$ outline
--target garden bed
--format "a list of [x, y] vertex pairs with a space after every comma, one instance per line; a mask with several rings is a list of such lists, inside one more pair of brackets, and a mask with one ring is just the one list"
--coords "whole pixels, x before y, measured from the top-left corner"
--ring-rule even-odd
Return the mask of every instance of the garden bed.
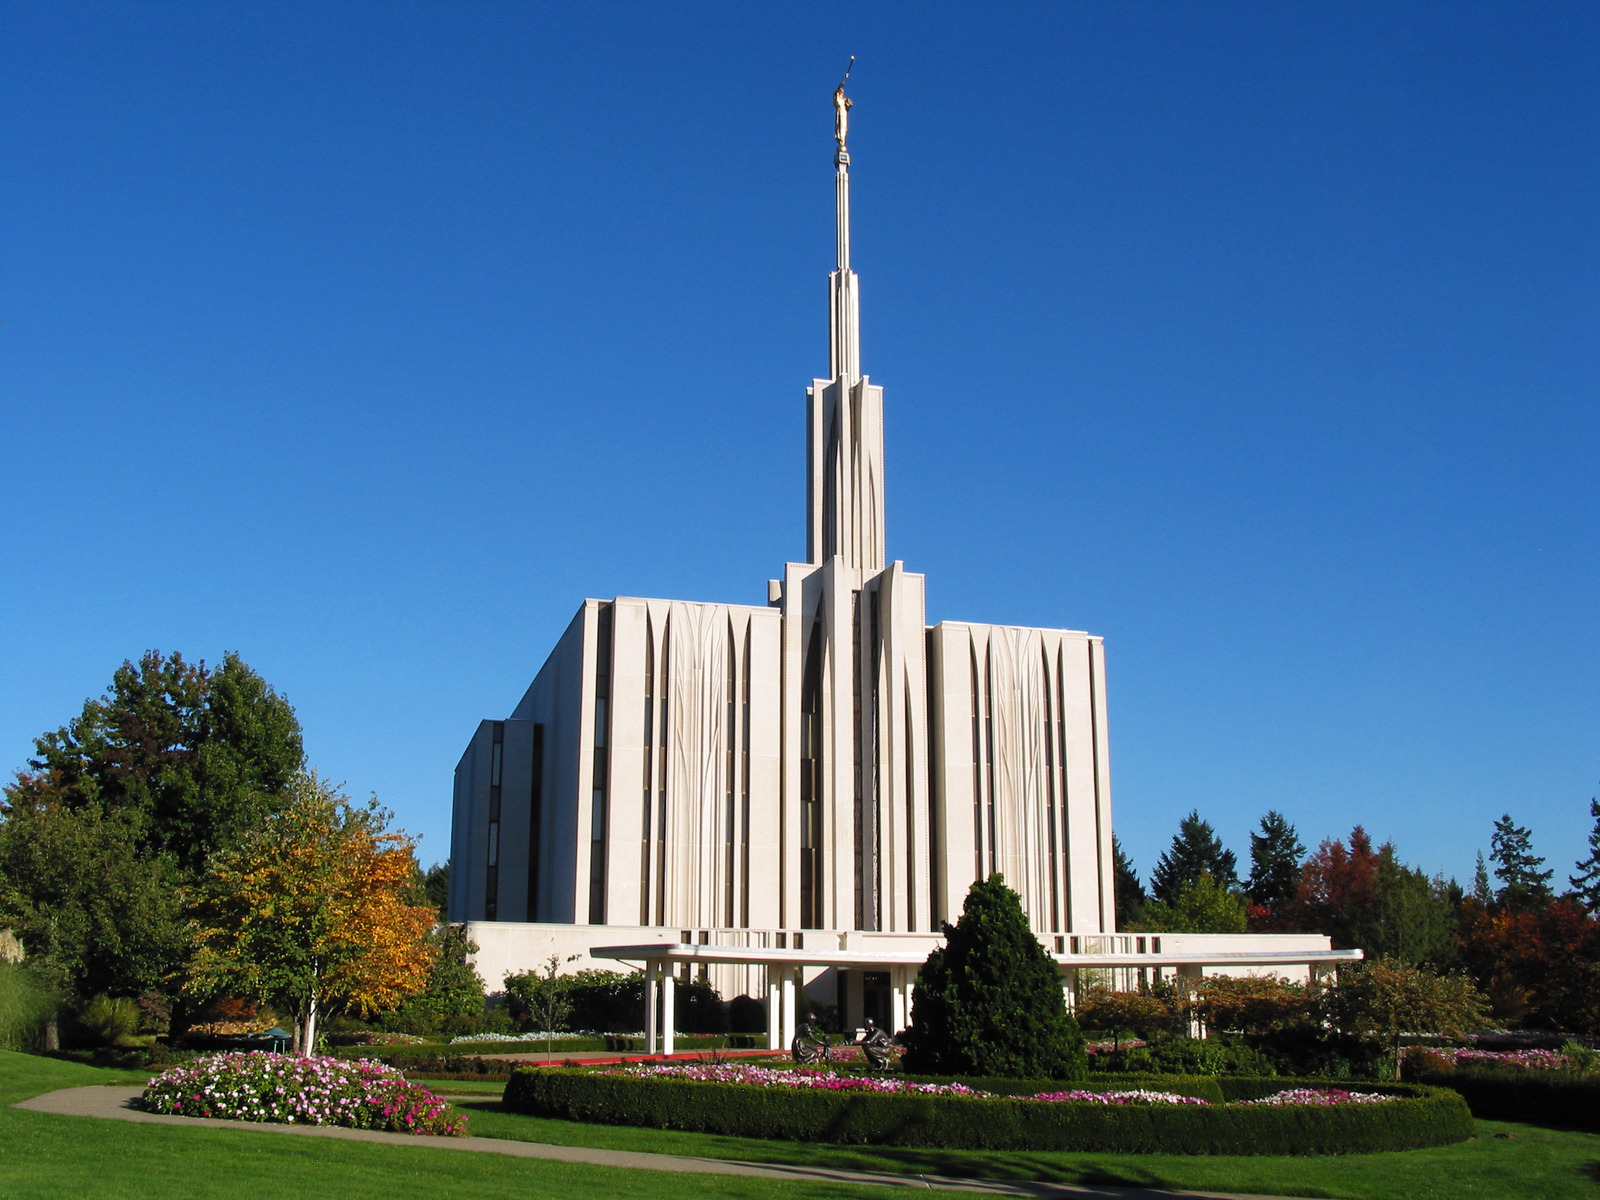
[[405, 1078], [393, 1068], [370, 1060], [351, 1062], [325, 1057], [299, 1057], [262, 1052], [237, 1052], [208, 1057], [171, 1068], [150, 1082], [139, 1101], [145, 1111], [186, 1116], [304, 1125], [333, 1125], [401, 1133], [465, 1136], [467, 1119], [444, 1099]]
[[1025, 1097], [988, 1094], [966, 1082], [931, 1083], [905, 1079], [784, 1070], [763, 1075], [757, 1067], [711, 1065], [610, 1071], [521, 1068], [508, 1081], [503, 1104], [511, 1112], [589, 1122], [812, 1142], [1000, 1150], [1045, 1150], [1188, 1154], [1318, 1154], [1399, 1150], [1461, 1142], [1472, 1135], [1472, 1118], [1463, 1100], [1451, 1091], [1414, 1085], [1364, 1085], [1357, 1099], [1330, 1081], [1241, 1078], [1209, 1081], [1221, 1089], [1221, 1103], [1175, 1090], [1160, 1090], [1147, 1078], [1139, 1088], [1055, 1083]]

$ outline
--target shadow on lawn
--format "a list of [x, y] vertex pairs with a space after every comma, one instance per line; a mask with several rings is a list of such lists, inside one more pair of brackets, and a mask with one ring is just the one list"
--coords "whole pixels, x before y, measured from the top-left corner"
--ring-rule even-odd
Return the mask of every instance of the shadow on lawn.
[[[829, 1167], [853, 1170], [1127, 1188], [1134, 1187], [1160, 1189], [1176, 1187], [1173, 1181], [1153, 1171], [1130, 1169], [1127, 1164], [1101, 1165], [1090, 1162], [1064, 1164], [1027, 1152], [942, 1151], [937, 1149], [875, 1145], [871, 1146], [752, 1140], [708, 1134], [694, 1134], [697, 1144], [661, 1148], [655, 1152], [693, 1157], [710, 1157], [786, 1165]], [[505, 1108], [498, 1099], [451, 1098], [464, 1111], [521, 1116]], [[559, 1122], [579, 1128], [592, 1128], [582, 1122]], [[640, 1133], [674, 1133], [640, 1127]]]
[[1596, 1160], [1583, 1165], [1579, 1169], [1579, 1173], [1592, 1182], [1600, 1183], [1600, 1160]]

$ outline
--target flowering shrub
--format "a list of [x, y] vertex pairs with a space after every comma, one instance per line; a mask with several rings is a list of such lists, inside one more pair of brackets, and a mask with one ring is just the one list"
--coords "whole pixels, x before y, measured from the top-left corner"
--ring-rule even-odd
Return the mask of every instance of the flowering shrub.
[[[877, 1094], [911, 1094], [993, 1099], [993, 1094], [959, 1084], [918, 1083], [881, 1076], [838, 1075], [825, 1070], [774, 1068], [745, 1064], [688, 1064], [674, 1065], [637, 1066], [601, 1073], [646, 1078], [659, 1078], [711, 1083], [737, 1083], [810, 1090], [871, 1092]], [[1015, 1097], [1024, 1100], [1052, 1103], [1080, 1103], [1117, 1106], [1148, 1104], [1211, 1107], [1211, 1102], [1202, 1098], [1142, 1089], [1103, 1091], [1074, 1089]], [[1289, 1089], [1258, 1100], [1238, 1102], [1247, 1105], [1312, 1105], [1321, 1107], [1382, 1102], [1394, 1098], [1384, 1095], [1325, 1088]]]
[[466, 1118], [429, 1090], [406, 1080], [398, 1070], [370, 1060], [352, 1061], [251, 1052], [214, 1055], [175, 1067], [149, 1082], [140, 1103], [149, 1112], [264, 1122], [330, 1125], [404, 1133], [465, 1136]]
[[1391, 1101], [1395, 1096], [1328, 1088], [1299, 1088], [1282, 1091], [1263, 1098], [1237, 1102], [1242, 1106], [1270, 1106], [1303, 1105], [1326, 1107], [1349, 1104], [1370, 1104]]
[[1513, 1051], [1491, 1051], [1472, 1049], [1437, 1049], [1430, 1052], [1449, 1066], [1455, 1067], [1475, 1065], [1501, 1067], [1522, 1070], [1553, 1070], [1569, 1068], [1575, 1065], [1574, 1060], [1561, 1052], [1545, 1049], [1525, 1049]]
[[701, 1063], [678, 1065], [639, 1066], [604, 1073], [649, 1078], [668, 1078], [711, 1083], [740, 1083], [771, 1087], [781, 1087], [817, 1090], [986, 1097], [990, 1094], [958, 1084], [926, 1084], [875, 1076], [837, 1075], [829, 1071], [764, 1067], [754, 1065]]

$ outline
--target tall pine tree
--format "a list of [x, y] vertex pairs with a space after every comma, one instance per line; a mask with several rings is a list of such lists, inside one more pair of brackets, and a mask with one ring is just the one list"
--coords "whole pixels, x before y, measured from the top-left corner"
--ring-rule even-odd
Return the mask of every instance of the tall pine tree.
[[1590, 798], [1590, 813], [1595, 825], [1588, 836], [1590, 852], [1587, 858], [1575, 863], [1578, 874], [1569, 876], [1569, 882], [1579, 900], [1592, 912], [1600, 912], [1600, 799]]
[[1260, 834], [1250, 834], [1251, 871], [1245, 890], [1251, 902], [1268, 908], [1296, 897], [1306, 848], [1299, 839], [1295, 828], [1277, 810], [1269, 810], [1260, 822]]
[[1139, 920], [1142, 912], [1149, 898], [1133, 865], [1121, 846], [1120, 841], [1114, 832], [1113, 837], [1113, 854], [1116, 926], [1119, 930], [1126, 929]]
[[1169, 904], [1174, 902], [1185, 887], [1197, 881], [1203, 872], [1208, 872], [1217, 885], [1232, 891], [1238, 887], [1236, 856], [1224, 848], [1211, 825], [1199, 818], [1197, 810], [1192, 810], [1180, 823], [1180, 828], [1169, 850], [1161, 856], [1152, 875], [1152, 890], [1156, 899]]
[[1540, 907], [1551, 899], [1550, 882], [1554, 873], [1552, 869], [1540, 870], [1545, 860], [1532, 852], [1530, 829], [1516, 825], [1506, 813], [1495, 825], [1491, 841], [1491, 860], [1496, 864], [1494, 874], [1502, 882], [1496, 899], [1506, 909], [1525, 910]]

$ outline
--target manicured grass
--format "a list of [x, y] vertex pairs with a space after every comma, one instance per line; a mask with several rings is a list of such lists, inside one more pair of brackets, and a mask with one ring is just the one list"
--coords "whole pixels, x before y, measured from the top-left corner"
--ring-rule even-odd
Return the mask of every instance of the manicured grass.
[[551, 1120], [503, 1112], [492, 1101], [460, 1101], [477, 1135], [566, 1145], [867, 1170], [1042, 1181], [1084, 1185], [1116, 1185], [1375, 1200], [1591, 1200], [1600, 1199], [1600, 1135], [1557, 1131], [1517, 1124], [1478, 1121], [1476, 1140], [1452, 1146], [1395, 1153], [1320, 1157], [1190, 1156], [957, 1151], [815, 1145]]
[[153, 1125], [16, 1111], [9, 1104], [57, 1088], [94, 1084], [139, 1084], [149, 1072], [112, 1071], [0, 1051], [0, 1194], [9, 1200], [269, 1200], [279, 1197], [338, 1196], [342, 1200], [394, 1200], [398, 1197], [427, 1196], [431, 1200], [482, 1200], [489, 1196], [535, 1196], [542, 1200], [613, 1200], [622, 1195], [650, 1200], [671, 1200], [689, 1193], [712, 1200], [884, 1200], [883, 1188], [669, 1173], [529, 1160], [427, 1148], [398, 1147], [240, 1131]]
[[[620, 1194], [651, 1200], [693, 1193], [703, 1197], [858, 1198], [885, 1199], [882, 1188], [672, 1174], [514, 1159], [418, 1147], [394, 1147], [236, 1131], [158, 1126], [20, 1112], [3, 1106], [0, 1110], [0, 1191], [10, 1200], [75, 1200], [86, 1195], [118, 1200], [260, 1200], [264, 1197], [337, 1193], [352, 1200], [388, 1200], [409, 1195], [475, 1200], [491, 1195], [530, 1194], [545, 1200], [613, 1200]], [[477, 1136], [746, 1160], [1105, 1185], [1115, 1184], [1372, 1200], [1600, 1200], [1600, 1136], [1480, 1120], [1475, 1142], [1407, 1153], [1314, 1158], [1223, 1158], [924, 1151], [888, 1148], [815, 1146], [545, 1120], [500, 1112], [494, 1099], [463, 1101]], [[149, 1072], [111, 1071], [0, 1051], [0, 1104], [47, 1091], [91, 1083], [141, 1084]]]

